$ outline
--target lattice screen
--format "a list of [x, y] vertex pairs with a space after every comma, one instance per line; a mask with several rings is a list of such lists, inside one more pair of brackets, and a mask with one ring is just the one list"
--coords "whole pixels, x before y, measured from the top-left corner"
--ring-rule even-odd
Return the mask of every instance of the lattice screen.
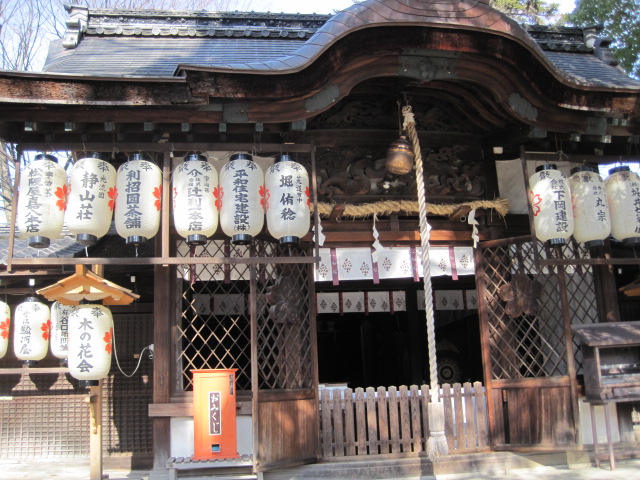
[[[89, 406], [84, 400], [88, 393], [86, 389], [78, 387], [78, 382], [67, 374], [44, 374], [0, 375], [0, 459], [8, 459], [84, 457], [89, 456]], [[112, 456], [126, 455], [151, 456], [153, 450], [151, 421], [148, 415], [148, 404], [152, 402], [152, 361], [147, 357], [142, 360], [139, 372], [129, 380], [118, 372], [114, 358], [109, 376], [103, 380], [103, 450], [105, 455]], [[131, 374], [138, 362], [133, 356], [151, 342], [153, 316], [148, 314], [129, 314], [125, 315], [114, 315], [116, 342], [120, 363], [124, 371]], [[9, 355], [0, 362], [0, 367], [16, 367], [20, 364]], [[39, 367], [57, 366], [58, 361], [50, 357], [40, 362]]]
[[[558, 376], [567, 374], [566, 352], [559, 278], [554, 267], [542, 267], [538, 269], [535, 264], [533, 242], [510, 243], [506, 241], [503, 245], [482, 249], [483, 276], [486, 304], [492, 379], [505, 379]], [[565, 270], [569, 314], [572, 324], [592, 323], [597, 321], [597, 308], [591, 266], [568, 266]], [[531, 282], [535, 281], [539, 283], [538, 310], [536, 314], [526, 314], [527, 308], [519, 315], [512, 317], [507, 313], [507, 302], [500, 298], [498, 290], [516, 286], [512, 281], [515, 274], [525, 274]], [[542, 244], [538, 243], [542, 258], [554, 258], [555, 254], [562, 258], [588, 258], [588, 251], [574, 243], [565, 246], [560, 253], [546, 249]], [[514, 302], [527, 302], [526, 297], [535, 289], [531, 283], [520, 291], [514, 291]], [[581, 358], [576, 354], [576, 368], [581, 369]]]
[[[295, 388], [311, 386], [311, 358], [309, 304], [309, 265], [287, 264], [260, 264], [251, 268], [248, 263], [229, 264], [183, 265], [179, 270], [182, 285], [178, 308], [180, 312], [176, 340], [177, 391], [193, 390], [191, 369], [236, 368], [237, 389], [251, 391], [251, 353], [250, 284], [251, 274], [255, 276], [257, 288], [256, 294], [260, 388]], [[190, 250], [182, 240], [178, 242], [178, 254], [184, 257], [193, 256], [248, 258], [251, 253], [248, 246], [233, 246], [227, 241], [212, 241], [201, 247]], [[281, 275], [287, 275], [291, 297], [284, 308], [291, 308], [295, 301], [301, 313], [298, 319], [282, 321], [277, 314], [269, 315], [270, 304], [268, 298]], [[297, 249], [293, 252], [283, 251], [275, 243], [256, 239], [251, 248], [255, 249], [252, 256], [264, 258], [279, 256], [307, 256], [307, 252]]]
[[[257, 301], [258, 355], [259, 389], [288, 389], [311, 388], [313, 384], [313, 365], [311, 335], [311, 314], [310, 309], [311, 293], [309, 289], [310, 266], [306, 264], [279, 264], [269, 273], [270, 265], [257, 265], [257, 276], [267, 281], [258, 282]], [[306, 256], [305, 252], [296, 251], [297, 256]]]
[[[249, 266], [245, 264], [224, 265], [220, 264], [195, 265], [185, 265], [179, 271], [182, 277], [182, 283], [180, 303], [180, 320], [178, 324], [176, 343], [177, 381], [177, 391], [193, 390], [191, 370], [198, 369], [237, 368], [236, 377], [238, 390], [251, 390], [250, 355], [249, 276]], [[239, 258], [249, 255], [249, 246], [234, 246], [227, 242], [216, 242], [212, 241], [201, 247], [190, 248], [181, 239], [178, 244], [178, 255], [189, 256], [223, 257], [228, 256]]]

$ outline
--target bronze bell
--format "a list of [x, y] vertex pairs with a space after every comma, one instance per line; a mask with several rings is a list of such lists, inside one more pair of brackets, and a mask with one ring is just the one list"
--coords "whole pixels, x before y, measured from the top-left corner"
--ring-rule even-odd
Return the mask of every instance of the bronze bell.
[[386, 161], [385, 166], [388, 172], [398, 175], [402, 175], [410, 173], [412, 171], [414, 162], [414, 152], [411, 143], [407, 140], [405, 136], [401, 136], [398, 140], [394, 141], [390, 146], [387, 151]]

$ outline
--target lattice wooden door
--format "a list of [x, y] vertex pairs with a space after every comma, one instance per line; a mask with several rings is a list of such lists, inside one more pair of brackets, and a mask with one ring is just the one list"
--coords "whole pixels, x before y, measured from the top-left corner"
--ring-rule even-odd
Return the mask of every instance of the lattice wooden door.
[[[207, 368], [237, 368], [237, 388], [243, 394], [252, 391], [253, 449], [256, 469], [261, 470], [315, 460], [318, 452], [317, 354], [316, 350], [313, 281], [309, 252], [299, 249], [284, 252], [273, 242], [256, 238], [251, 246], [233, 246], [227, 241], [212, 241], [192, 253], [183, 241], [178, 243], [178, 255], [186, 256], [230, 257], [239, 261], [229, 264], [213, 263], [181, 266], [182, 294], [176, 305], [182, 310], [176, 331], [176, 391], [181, 392], [193, 389], [191, 370]], [[263, 263], [242, 262], [244, 258], [259, 258]], [[278, 257], [277, 263], [269, 263], [274, 257]]]
[[[487, 242], [481, 245], [476, 260], [481, 322], [481, 334], [492, 445], [530, 446], [535, 445], [564, 445], [576, 442], [577, 414], [577, 374], [580, 368], [580, 359], [573, 356], [576, 349], [570, 333], [570, 324], [597, 322], [596, 295], [591, 267], [585, 265], [560, 267], [553, 265], [536, 266], [533, 244], [530, 237]], [[561, 249], [549, 250], [538, 244], [542, 259], [563, 259], [588, 258], [588, 252], [577, 244], [570, 244]]]
[[[275, 265], [263, 264], [252, 266], [252, 294], [251, 305], [255, 307], [252, 341], [256, 353], [252, 357], [252, 372], [254, 399], [254, 450], [257, 456], [256, 469], [260, 471], [317, 460], [319, 446], [318, 439], [317, 362], [313, 292], [311, 264], [292, 263]], [[302, 251], [296, 251], [297, 256], [307, 255]]]

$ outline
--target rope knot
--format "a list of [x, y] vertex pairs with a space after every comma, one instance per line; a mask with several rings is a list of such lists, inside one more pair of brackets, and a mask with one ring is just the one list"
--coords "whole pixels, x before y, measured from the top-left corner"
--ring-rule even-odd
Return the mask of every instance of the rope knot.
[[412, 112], [412, 107], [407, 105], [402, 108], [402, 113], [404, 118], [403, 127], [406, 130], [409, 124], [414, 124], [415, 126], [415, 120], [414, 115]]

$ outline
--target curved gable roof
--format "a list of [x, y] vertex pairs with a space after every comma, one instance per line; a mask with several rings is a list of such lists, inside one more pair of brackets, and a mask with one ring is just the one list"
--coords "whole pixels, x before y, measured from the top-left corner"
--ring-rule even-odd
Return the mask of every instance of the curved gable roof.
[[[533, 38], [525, 28], [504, 14], [492, 8], [487, 0], [368, 0], [350, 7], [332, 17], [310, 38], [299, 48], [292, 53], [278, 58], [268, 57], [256, 62], [222, 62], [207, 66], [182, 63], [177, 70], [177, 74], [187, 71], [236, 72], [260, 74], [283, 74], [297, 72], [310, 65], [332, 46], [348, 35], [367, 28], [400, 26], [431, 27], [481, 32], [500, 36], [514, 41], [526, 48], [548, 70], [558, 77], [577, 85], [598, 88], [629, 89], [640, 90], [640, 82], [630, 77], [611, 63], [606, 62], [594, 55], [592, 47], [587, 47], [582, 41], [579, 49], [569, 43], [570, 50], [545, 52], [540, 43]], [[552, 50], [559, 46], [543, 42], [546, 50]]]
[[[312, 62], [331, 46], [347, 35], [361, 29], [382, 26], [429, 26], [484, 31], [514, 39], [526, 45], [532, 50], [538, 50], [543, 57], [542, 51], [535, 41], [522, 26], [502, 13], [490, 7], [487, 0], [369, 0], [352, 6], [330, 18], [305, 44], [292, 54], [275, 61], [244, 63], [230, 63], [214, 65], [214, 69], [273, 71], [280, 73], [299, 70]], [[197, 65], [182, 65], [181, 69], [191, 69]]]

